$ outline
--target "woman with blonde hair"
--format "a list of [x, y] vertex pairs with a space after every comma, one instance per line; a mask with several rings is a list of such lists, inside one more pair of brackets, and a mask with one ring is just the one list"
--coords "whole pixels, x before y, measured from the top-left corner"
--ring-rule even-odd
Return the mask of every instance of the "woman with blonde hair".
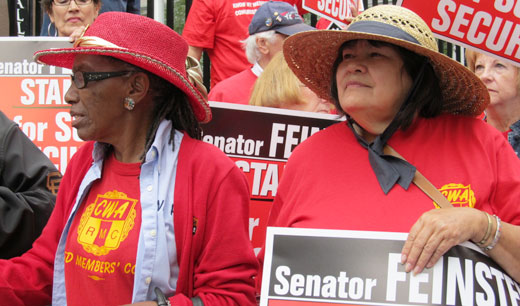
[[501, 59], [471, 50], [466, 50], [466, 57], [469, 69], [475, 73], [483, 82], [487, 87], [490, 97], [490, 103], [485, 111], [485, 121], [502, 132], [517, 154], [520, 158], [520, 68]]
[[282, 52], [278, 52], [273, 58], [266, 67], [261, 75], [257, 80], [254, 85], [249, 104], [251, 105], [278, 108], [324, 113], [330, 113], [333, 107], [331, 103], [324, 99], [319, 98], [318, 96], [302, 83], [298, 79], [287, 65]]

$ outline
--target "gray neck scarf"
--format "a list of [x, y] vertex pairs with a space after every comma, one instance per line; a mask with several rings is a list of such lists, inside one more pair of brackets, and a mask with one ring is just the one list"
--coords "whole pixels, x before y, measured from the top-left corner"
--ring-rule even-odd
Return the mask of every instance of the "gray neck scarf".
[[[368, 150], [368, 154], [369, 162], [373, 170], [384, 193], [387, 194], [393, 187], [397, 183], [407, 191], [415, 175], [416, 168], [408, 162], [400, 158], [390, 155], [384, 154], [383, 149], [392, 135], [396, 132], [400, 125], [396, 119], [398, 114], [382, 134], [378, 135], [372, 143], [369, 143], [360, 136], [355, 130], [353, 126], [355, 122], [347, 113], [347, 124], [354, 134], [359, 143]], [[398, 113], [401, 113], [408, 104], [414, 102], [410, 100], [417, 88], [418, 84], [423, 77], [425, 67], [428, 62], [424, 61], [414, 82], [407, 96]]]
[[368, 150], [368, 154], [369, 162], [375, 174], [384, 193], [387, 194], [391, 189], [397, 183], [406, 190], [409, 188], [415, 174], [416, 168], [405, 160], [389, 155], [383, 154], [383, 149], [387, 141], [397, 129], [397, 124], [392, 124], [380, 135], [371, 143], [367, 143], [362, 137], [358, 135], [353, 126], [354, 122], [350, 117], [347, 121], [348, 125], [353, 132], [358, 142]]

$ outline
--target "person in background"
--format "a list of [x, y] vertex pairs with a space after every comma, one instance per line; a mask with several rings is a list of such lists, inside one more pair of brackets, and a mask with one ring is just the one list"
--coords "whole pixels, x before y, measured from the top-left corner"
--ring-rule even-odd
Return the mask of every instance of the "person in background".
[[470, 50], [466, 50], [466, 55], [468, 66], [483, 82], [487, 87], [490, 97], [490, 103], [485, 111], [485, 121], [499, 130], [506, 138], [514, 150], [518, 157], [520, 157], [520, 68], [501, 59], [481, 53]]
[[[140, 0], [103, 0], [101, 4], [101, 9], [99, 10], [99, 14], [110, 11], [118, 11], [132, 13], [136, 14], [140, 14]], [[43, 16], [42, 27], [41, 26], [40, 36], [57, 36], [57, 32], [53, 21], [52, 24], [46, 9]], [[46, 0], [42, 0], [42, 3], [51, 1]], [[75, 3], [77, 4], [81, 2], [81, 1]]]
[[320, 98], [299, 80], [288, 66], [282, 52], [278, 52], [273, 58], [267, 66], [262, 74], [255, 83], [249, 104], [256, 106], [261, 106], [315, 112], [329, 114], [333, 109], [333, 104], [325, 99]]
[[0, 258], [5, 259], [18, 256], [30, 249], [34, 240], [39, 237], [50, 216], [55, 204], [56, 197], [61, 179], [61, 174], [51, 162], [20, 129], [17, 124], [8, 118], [0, 111]]
[[[400, 255], [403, 269], [415, 275], [435, 265], [442, 255], [454, 246], [467, 241], [473, 241], [517, 282], [520, 277], [520, 161], [499, 132], [476, 117], [489, 105], [489, 95], [484, 85], [475, 74], [461, 64], [439, 52], [437, 43], [429, 26], [416, 14], [403, 6], [379, 5], [370, 8], [355, 18], [346, 30], [322, 30], [295, 34], [284, 42], [283, 53], [290, 67], [300, 80], [321, 97], [333, 100], [339, 113], [346, 116], [348, 120], [333, 125], [314, 134], [296, 147], [286, 165], [270, 214], [267, 226], [392, 232], [409, 232]], [[470, 196], [445, 199], [449, 207], [437, 209], [433, 199], [412, 182], [419, 171], [438, 190], [462, 190]], [[263, 251], [258, 255], [262, 262]]]
[[[210, 80], [210, 89], [221, 81], [251, 67], [242, 48], [241, 41], [248, 37], [248, 28], [254, 15], [259, 7], [267, 1], [247, 0], [194, 0], [190, 9], [182, 34], [187, 41], [190, 47], [188, 55], [200, 61], [203, 51], [207, 52], [211, 63]], [[292, 5], [297, 5], [301, 14], [307, 13], [301, 9], [301, 0], [289, 0], [288, 3]]]
[[0, 261], [0, 301], [9, 301], [10, 305], [118, 305], [130, 303], [141, 305], [255, 305], [254, 280], [258, 266], [248, 234], [249, 189], [245, 176], [227, 156], [215, 146], [202, 142], [200, 124], [212, 119], [204, 87], [200, 85], [200, 68], [194, 60], [187, 57], [188, 46], [181, 36], [165, 25], [144, 16], [120, 12], [108, 12], [99, 16], [71, 48], [42, 50], [35, 53], [35, 61], [72, 70], [72, 83], [65, 96], [78, 136], [87, 142], [74, 154], [67, 167], [50, 220], [31, 250], [16, 259]]
[[[95, 20], [99, 13], [101, 5], [101, 0], [42, 0], [41, 4], [43, 9], [48, 15], [52, 24], [54, 24], [55, 30], [55, 36], [69, 37], [77, 28], [84, 27], [90, 24]], [[49, 29], [50, 24], [48, 26]]]
[[281, 51], [284, 39], [296, 33], [315, 29], [305, 23], [294, 7], [287, 3], [270, 1], [263, 4], [256, 12], [249, 26], [249, 37], [243, 41], [244, 47], [248, 60], [253, 66], [241, 72], [222, 81], [212, 88], [209, 93], [209, 101], [227, 102], [247, 105], [249, 100], [254, 83], [266, 66], [277, 53]]

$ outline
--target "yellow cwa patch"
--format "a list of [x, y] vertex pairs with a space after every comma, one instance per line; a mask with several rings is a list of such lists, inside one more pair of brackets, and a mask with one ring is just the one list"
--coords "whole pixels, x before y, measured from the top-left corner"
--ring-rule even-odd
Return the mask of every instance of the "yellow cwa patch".
[[[474, 208], [476, 201], [475, 195], [472, 189], [471, 190], [471, 185], [466, 185], [453, 183], [449, 183], [441, 187], [439, 190], [448, 200], [455, 207], [467, 207]], [[433, 203], [436, 208], [440, 208], [434, 201]]]
[[96, 256], [105, 255], [111, 251], [118, 248], [121, 242], [127, 238], [129, 231], [134, 227], [136, 214], [135, 206], [138, 200], [129, 198], [124, 193], [113, 190], [102, 195], [98, 195], [95, 202], [88, 205], [80, 219], [80, 223], [78, 227], [78, 243], [82, 245], [85, 251]]

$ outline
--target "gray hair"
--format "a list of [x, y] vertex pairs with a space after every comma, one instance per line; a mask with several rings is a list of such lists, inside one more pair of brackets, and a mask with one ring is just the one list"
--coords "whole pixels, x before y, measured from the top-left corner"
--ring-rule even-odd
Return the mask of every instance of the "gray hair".
[[241, 41], [242, 46], [245, 50], [248, 61], [253, 65], [261, 59], [262, 55], [258, 49], [256, 42], [256, 38], [263, 38], [272, 43], [274, 42], [276, 32], [273, 30], [258, 33], [251, 35], [246, 39]]

